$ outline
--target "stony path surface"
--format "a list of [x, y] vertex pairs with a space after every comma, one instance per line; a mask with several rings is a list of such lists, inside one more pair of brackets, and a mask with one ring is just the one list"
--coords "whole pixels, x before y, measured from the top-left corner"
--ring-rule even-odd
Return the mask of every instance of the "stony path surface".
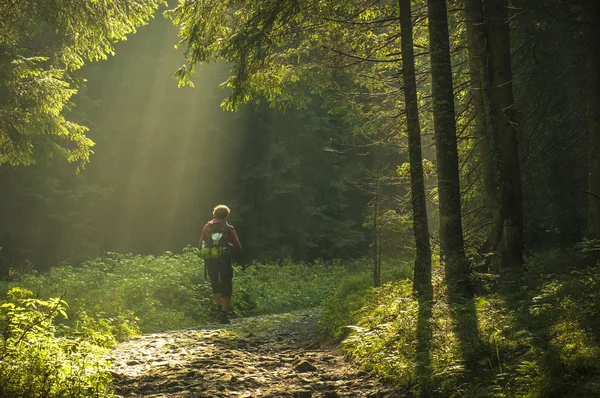
[[117, 396], [124, 397], [171, 397], [175, 398], [218, 397], [358, 397], [381, 398], [403, 397], [408, 395], [399, 392], [395, 392], [380, 381], [357, 369], [346, 361], [338, 348], [318, 343], [316, 324], [317, 314], [314, 310], [288, 314], [233, 320], [230, 326], [213, 325], [203, 329], [178, 331], [142, 336], [120, 345], [113, 355], [113, 371]]

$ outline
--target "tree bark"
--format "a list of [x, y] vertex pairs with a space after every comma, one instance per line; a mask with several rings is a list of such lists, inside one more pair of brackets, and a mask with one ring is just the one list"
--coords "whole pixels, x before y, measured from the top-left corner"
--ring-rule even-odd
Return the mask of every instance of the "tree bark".
[[585, 4], [585, 41], [587, 85], [587, 109], [588, 143], [589, 156], [588, 165], [588, 239], [600, 239], [600, 49], [597, 41], [600, 36], [600, 2], [596, 0], [587, 0]]
[[373, 283], [374, 287], [380, 287], [380, 270], [379, 268], [380, 262], [378, 257], [380, 253], [379, 250], [379, 241], [378, 220], [379, 184], [380, 173], [378, 164], [377, 169], [376, 179], [373, 215], [373, 279]]
[[471, 91], [474, 103], [476, 123], [476, 132], [480, 142], [480, 162], [482, 169], [484, 202], [490, 224], [489, 235], [480, 249], [480, 254], [493, 254], [501, 263], [502, 259], [501, 247], [502, 243], [504, 224], [506, 218], [505, 205], [507, 198], [506, 185], [504, 176], [496, 116], [496, 106], [492, 98], [489, 66], [488, 41], [484, 16], [482, 0], [464, 0], [464, 7], [468, 42]]
[[480, 166], [482, 170], [483, 189], [484, 199], [488, 213], [490, 219], [493, 206], [495, 193], [495, 186], [491, 155], [490, 141], [488, 135], [488, 124], [486, 120], [486, 114], [483, 90], [483, 68], [486, 67], [484, 59], [485, 53], [485, 37], [482, 33], [483, 19], [481, 0], [465, 0], [464, 4], [469, 62], [470, 84], [470, 94], [473, 102], [475, 123], [475, 133], [478, 138], [479, 151], [480, 157]]
[[413, 212], [413, 225], [416, 248], [414, 268], [414, 289], [418, 296], [427, 300], [432, 300], [433, 296], [432, 287], [431, 252], [426, 204], [424, 176], [422, 160], [421, 135], [415, 71], [412, 18], [412, 13], [410, 0], [398, 0], [400, 18], [401, 36], [402, 67], [405, 103], [405, 111], [407, 124], [411, 188], [411, 200]]
[[499, 188], [506, 190], [503, 206], [506, 217], [504, 225], [504, 243], [503, 264], [518, 265], [523, 264], [523, 212], [521, 178], [518, 150], [518, 136], [512, 84], [512, 73], [510, 43], [510, 32], [508, 22], [508, 0], [485, 0], [484, 6], [487, 23], [488, 43], [492, 103], [498, 130], [503, 180]]
[[446, 277], [449, 286], [456, 294], [469, 295], [471, 291], [469, 279], [470, 269], [464, 251], [464, 243], [462, 230], [460, 190], [453, 87], [452, 73], [450, 56], [447, 11], [445, 0], [428, 0], [429, 37], [431, 62], [433, 110], [434, 122], [434, 134], [436, 146], [439, 204], [439, 229], [441, 258], [445, 265]]

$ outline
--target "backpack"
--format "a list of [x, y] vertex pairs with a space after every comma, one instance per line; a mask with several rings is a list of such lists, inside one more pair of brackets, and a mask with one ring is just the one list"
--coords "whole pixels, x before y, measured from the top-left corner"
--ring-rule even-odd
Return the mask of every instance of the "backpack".
[[206, 259], [221, 259], [230, 253], [229, 244], [229, 224], [225, 222], [223, 223], [213, 223], [210, 227], [211, 230], [208, 238], [202, 242], [201, 255]]

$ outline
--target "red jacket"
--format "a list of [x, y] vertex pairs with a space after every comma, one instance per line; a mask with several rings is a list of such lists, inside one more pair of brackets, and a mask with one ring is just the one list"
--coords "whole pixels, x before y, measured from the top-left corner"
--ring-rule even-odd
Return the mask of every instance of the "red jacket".
[[[228, 239], [228, 243], [230, 247], [235, 250], [240, 250], [242, 247], [237, 235], [236, 231], [232, 225], [228, 225], [229, 230], [227, 235]], [[212, 225], [218, 223], [223, 223], [226, 221], [214, 218], [210, 221], [204, 226], [200, 240], [200, 247], [202, 247], [202, 242], [208, 240], [212, 229]]]

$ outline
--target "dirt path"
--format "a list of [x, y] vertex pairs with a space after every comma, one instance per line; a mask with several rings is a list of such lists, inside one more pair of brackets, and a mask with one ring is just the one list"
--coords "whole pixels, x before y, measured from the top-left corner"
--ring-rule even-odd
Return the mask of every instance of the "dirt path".
[[224, 397], [354, 397], [387, 398], [408, 396], [393, 391], [378, 380], [358, 370], [346, 361], [338, 348], [320, 344], [317, 340], [316, 320], [318, 315], [314, 310], [295, 313], [234, 320], [228, 326], [214, 325], [202, 329], [177, 331], [143, 336], [120, 345], [113, 356], [113, 369], [117, 394], [122, 397], [171, 397], [175, 398]]

